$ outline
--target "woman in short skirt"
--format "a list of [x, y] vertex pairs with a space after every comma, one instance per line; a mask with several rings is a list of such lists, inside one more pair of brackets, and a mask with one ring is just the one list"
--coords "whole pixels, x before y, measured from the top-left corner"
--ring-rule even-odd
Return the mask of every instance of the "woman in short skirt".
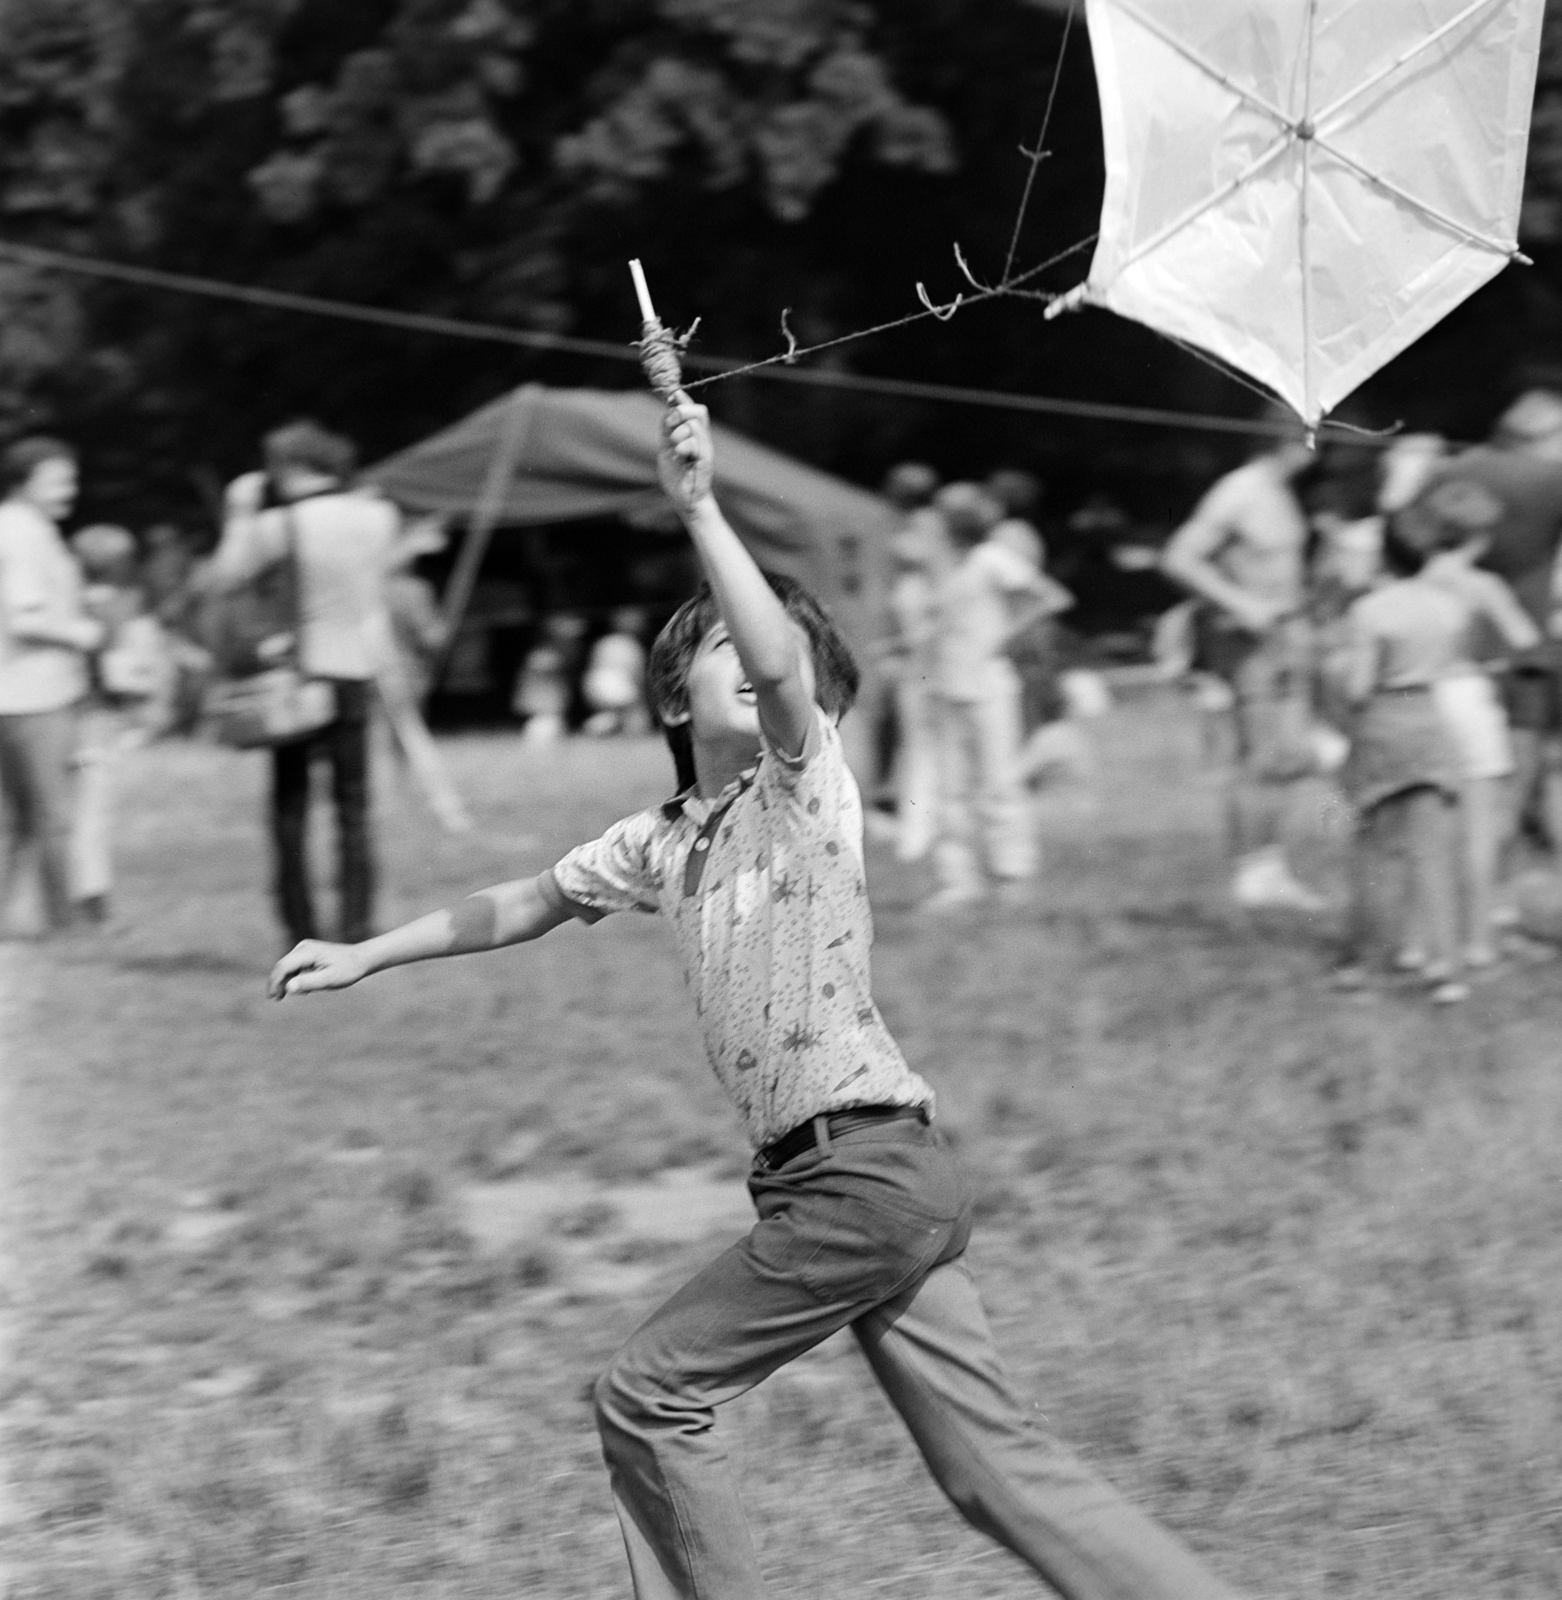
[[1389, 580], [1354, 602], [1347, 615], [1341, 689], [1354, 709], [1350, 753], [1340, 778], [1356, 812], [1351, 911], [1338, 979], [1349, 986], [1365, 982], [1375, 955], [1423, 940], [1425, 961], [1420, 969], [1435, 1003], [1454, 1003], [1467, 997], [1459, 961], [1456, 810], [1460, 779], [1457, 755], [1434, 697], [1434, 686], [1462, 657], [1471, 617], [1469, 603], [1423, 576], [1427, 552], [1410, 539], [1397, 516], [1385, 530], [1383, 560]]

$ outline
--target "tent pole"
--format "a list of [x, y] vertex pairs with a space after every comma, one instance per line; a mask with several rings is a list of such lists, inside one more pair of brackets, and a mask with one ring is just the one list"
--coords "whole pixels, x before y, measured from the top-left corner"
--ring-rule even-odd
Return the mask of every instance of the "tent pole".
[[494, 531], [503, 514], [506, 500], [528, 438], [541, 386], [527, 383], [512, 393], [467, 533], [441, 603], [447, 636], [434, 665], [430, 691], [440, 687], [454, 652], [458, 633], [471, 600], [481, 566]]

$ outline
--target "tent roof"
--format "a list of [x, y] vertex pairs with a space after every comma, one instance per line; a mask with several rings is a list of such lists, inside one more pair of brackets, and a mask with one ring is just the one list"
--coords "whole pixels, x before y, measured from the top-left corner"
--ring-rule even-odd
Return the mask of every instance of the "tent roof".
[[[491, 498], [487, 516], [500, 525], [531, 525], [639, 512], [664, 503], [655, 468], [664, 407], [648, 393], [561, 389], [527, 384], [368, 470], [365, 476], [405, 508], [417, 512], [472, 516]], [[820, 562], [846, 538], [870, 548], [884, 543], [894, 524], [894, 512], [884, 499], [718, 425], [716, 432], [716, 494], [728, 518], [763, 562], [809, 580], [824, 591], [834, 587]], [[512, 472], [503, 471], [505, 456], [515, 463]]]

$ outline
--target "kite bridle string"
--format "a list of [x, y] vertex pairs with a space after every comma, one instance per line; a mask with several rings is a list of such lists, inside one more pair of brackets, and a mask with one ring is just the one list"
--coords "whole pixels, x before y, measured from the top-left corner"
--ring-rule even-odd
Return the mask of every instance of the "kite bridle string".
[[947, 322], [958, 309], [988, 300], [1011, 296], [1037, 296], [1051, 300], [1052, 294], [1020, 290], [1019, 286], [1066, 259], [1090, 247], [1099, 235], [1093, 232], [1050, 257], [997, 285], [977, 285], [974, 293], [960, 295], [946, 306], [935, 306], [925, 301], [923, 310], [807, 346], [793, 346], [784, 352], [685, 383], [685, 390], [692, 390], [779, 364], [791, 365], [799, 358], [932, 318]]
[[1000, 282], [1009, 283], [1028, 206], [1041, 162], [1047, 158], [1046, 141], [1061, 78], [1063, 64], [1077, 8], [1077, 0], [1071, 0], [1066, 17], [1041, 125], [1035, 145], [1029, 153], [1029, 168], [1013, 227]]
[[973, 276], [957, 244], [955, 248], [956, 263], [975, 293], [958, 292], [954, 300], [942, 306], [934, 305], [921, 282], [916, 286], [923, 310], [806, 346], [800, 346], [787, 323], [787, 311], [782, 314], [782, 332], [787, 341], [786, 351], [685, 383], [685, 391], [699, 388], [779, 364], [792, 365], [800, 358], [923, 321], [930, 317], [946, 322], [962, 307], [1002, 297], [1056, 299], [1051, 292], [1023, 289], [1023, 285], [1054, 266], [1096, 243], [1096, 231], [1035, 265], [1015, 274], [1013, 265], [1040, 163], [1048, 156], [1045, 143], [1059, 88], [1067, 47], [1077, 7], [1077, 0], [1070, 0], [1036, 145], [1025, 153], [1030, 163], [1017, 211], [1000, 279], [996, 284], [983, 284]]

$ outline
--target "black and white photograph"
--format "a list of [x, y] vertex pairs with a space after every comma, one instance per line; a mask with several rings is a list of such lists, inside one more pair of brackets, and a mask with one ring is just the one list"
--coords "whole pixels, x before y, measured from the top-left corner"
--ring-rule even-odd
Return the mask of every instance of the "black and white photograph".
[[0, 0], [0, 1600], [1555, 1600], [1562, 1587], [1562, 8], [1552, 0]]

